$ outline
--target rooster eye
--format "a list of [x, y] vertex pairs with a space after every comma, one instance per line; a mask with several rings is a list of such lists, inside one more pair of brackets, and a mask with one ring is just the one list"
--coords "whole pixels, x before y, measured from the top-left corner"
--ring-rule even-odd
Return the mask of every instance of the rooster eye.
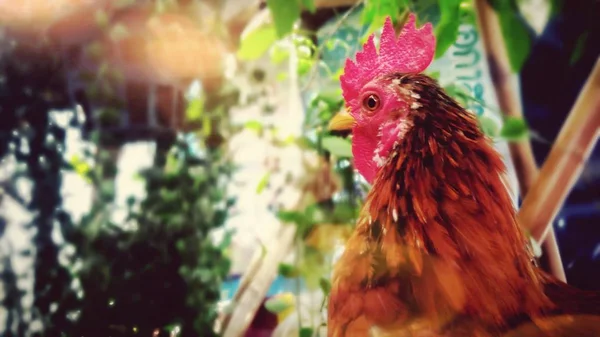
[[364, 99], [363, 104], [363, 105], [367, 110], [372, 111], [376, 110], [379, 106], [380, 104], [380, 100], [378, 96], [373, 94], [371, 94]]

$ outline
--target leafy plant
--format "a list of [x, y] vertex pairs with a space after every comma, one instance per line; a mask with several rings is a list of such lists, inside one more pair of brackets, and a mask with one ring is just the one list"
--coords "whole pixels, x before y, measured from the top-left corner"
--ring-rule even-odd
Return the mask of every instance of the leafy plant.
[[461, 23], [460, 15], [462, 0], [449, 0], [440, 2], [440, 8], [441, 18], [435, 28], [436, 42], [436, 46], [435, 57], [438, 58], [444, 55], [444, 54], [456, 40], [458, 35], [458, 30]]
[[[212, 331], [216, 315], [216, 304], [220, 297], [220, 286], [229, 269], [229, 261], [222, 247], [213, 243], [211, 231], [222, 226], [234, 201], [224, 194], [223, 178], [232, 173], [228, 163], [221, 163], [219, 149], [207, 149], [208, 156], [200, 157], [185, 139], [180, 139], [168, 153], [164, 167], [154, 167], [140, 173], [147, 185], [147, 196], [138, 203], [131, 198], [128, 222], [135, 225], [135, 230], [127, 230], [109, 220], [105, 201], [111, 199], [109, 195], [99, 201], [76, 230], [70, 233], [70, 239], [78, 242], [75, 264], [79, 261], [82, 267], [77, 273], [85, 299], [80, 303], [79, 316], [71, 332], [77, 335], [103, 334], [116, 336], [151, 335], [156, 331], [165, 336], [175, 329], [180, 336], [215, 335]], [[92, 181], [99, 181], [92, 171]]]

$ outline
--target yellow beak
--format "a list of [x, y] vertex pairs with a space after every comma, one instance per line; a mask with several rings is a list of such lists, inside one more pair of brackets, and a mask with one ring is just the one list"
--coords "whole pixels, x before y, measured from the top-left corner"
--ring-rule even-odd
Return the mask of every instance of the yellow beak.
[[355, 123], [355, 119], [344, 109], [335, 115], [330, 121], [328, 127], [329, 131], [350, 131], [353, 127]]

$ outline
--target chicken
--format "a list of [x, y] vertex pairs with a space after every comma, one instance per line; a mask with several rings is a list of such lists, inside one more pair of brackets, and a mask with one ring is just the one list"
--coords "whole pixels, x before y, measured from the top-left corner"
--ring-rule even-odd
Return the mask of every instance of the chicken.
[[432, 61], [435, 49], [435, 38], [429, 23], [417, 29], [412, 13], [397, 39], [390, 18], [385, 22], [378, 52], [372, 35], [353, 61], [347, 60], [340, 80], [347, 111], [336, 115], [330, 122], [330, 130], [338, 132], [351, 131], [354, 166], [372, 186], [358, 219], [356, 227], [333, 271], [328, 310], [328, 337], [351, 336], [503, 336], [520, 324], [531, 324], [543, 333], [557, 330], [547, 323], [547, 315], [563, 315], [564, 322], [573, 322], [574, 315], [589, 313], [587, 327], [594, 326], [599, 330], [592, 334], [600, 336], [600, 295], [575, 289], [553, 278], [536, 267], [527, 239], [516, 220], [516, 214], [503, 180], [504, 163], [478, 125], [477, 119], [446, 94], [433, 79], [421, 73]]

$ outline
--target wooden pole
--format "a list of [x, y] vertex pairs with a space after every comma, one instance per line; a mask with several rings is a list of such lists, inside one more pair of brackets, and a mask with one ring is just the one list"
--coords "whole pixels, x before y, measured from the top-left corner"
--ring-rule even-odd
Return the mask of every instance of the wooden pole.
[[[477, 14], [477, 21], [487, 58], [488, 65], [500, 109], [505, 115], [521, 118], [523, 117], [519, 93], [514, 83], [516, 76], [512, 73], [504, 40], [497, 15], [487, 0], [475, 0], [474, 4]], [[511, 157], [518, 177], [521, 197], [525, 198], [539, 173], [530, 142], [512, 142], [508, 144]], [[551, 243], [556, 241], [553, 231], [549, 232], [550, 241], [541, 244], [549, 264], [548, 271], [561, 280], [566, 281], [558, 246]]]
[[252, 278], [245, 288], [236, 295], [237, 300], [234, 304], [235, 308], [231, 315], [227, 320], [227, 324], [223, 327], [222, 337], [242, 337], [250, 325], [273, 281], [277, 276], [277, 272], [279, 264], [292, 248], [296, 231], [296, 227], [292, 225], [283, 225], [280, 229], [277, 237], [277, 241], [272, 244], [258, 267], [253, 273]]
[[[479, 30], [486, 54], [491, 78], [496, 94], [500, 110], [506, 115], [521, 118], [523, 117], [519, 91], [514, 84], [516, 80], [516, 76], [511, 69], [506, 48], [500, 26], [499, 21], [494, 9], [490, 6], [487, 0], [475, 0], [475, 6], [477, 13]], [[526, 195], [534, 181], [536, 180], [538, 171], [531, 146], [529, 142], [510, 142], [508, 145], [515, 167], [519, 181], [520, 191], [522, 195]]]
[[600, 130], [600, 58], [599, 58], [578, 97], [553, 146], [550, 153], [540, 171], [539, 177], [524, 200], [518, 216], [521, 223], [525, 224], [537, 241], [541, 242], [549, 235], [550, 225], [561, 208], [570, 190], [577, 180], [598, 138]]

